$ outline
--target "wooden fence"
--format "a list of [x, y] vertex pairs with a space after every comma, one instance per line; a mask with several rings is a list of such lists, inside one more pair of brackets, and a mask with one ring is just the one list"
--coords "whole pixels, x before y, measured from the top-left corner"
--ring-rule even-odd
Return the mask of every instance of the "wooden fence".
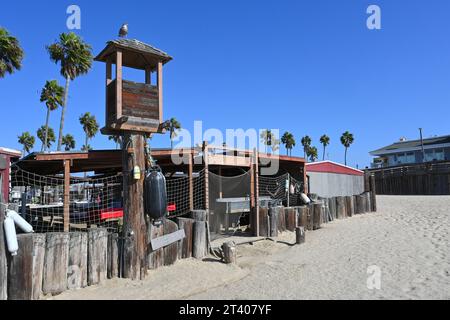
[[386, 168], [369, 170], [368, 172], [375, 175], [376, 187], [377, 194], [384, 195], [450, 195], [450, 162], [438, 162], [434, 163], [417, 164], [398, 167]]
[[[117, 233], [108, 233], [107, 229], [98, 228], [82, 232], [66, 233], [62, 232], [41, 234], [17, 234], [19, 249], [17, 256], [11, 256], [6, 250], [3, 235], [0, 239], [0, 300], [36, 300], [46, 296], [59, 294], [67, 290], [72, 290], [94, 285], [101, 284], [107, 279], [119, 277], [123, 263], [120, 258], [123, 248], [123, 241]], [[206, 211], [196, 211], [191, 214], [191, 218], [178, 218], [173, 221], [166, 218], [160, 226], [149, 225], [148, 252], [146, 264], [148, 269], [152, 269], [173, 264], [178, 260], [192, 257], [202, 259], [207, 255], [207, 232]], [[153, 250], [151, 242], [156, 238], [171, 234], [183, 228], [185, 238]], [[0, 210], [0, 222], [2, 222], [4, 210]], [[2, 224], [0, 230], [4, 231]]]

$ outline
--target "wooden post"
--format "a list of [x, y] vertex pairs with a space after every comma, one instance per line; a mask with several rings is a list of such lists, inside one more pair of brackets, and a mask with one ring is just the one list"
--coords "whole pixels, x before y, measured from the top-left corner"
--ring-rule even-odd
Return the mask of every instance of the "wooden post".
[[145, 70], [145, 83], [149, 85], [151, 85], [151, 69], [150, 67], [146, 67]]
[[122, 51], [117, 49], [116, 54], [116, 106], [116, 119], [120, 119], [122, 116], [122, 75], [123, 77], [122, 68]]
[[270, 236], [269, 229], [269, 218], [268, 213], [269, 209], [267, 208], [259, 208], [259, 236], [264, 237], [268, 237]]
[[278, 217], [281, 215], [279, 214], [284, 214], [284, 212], [280, 211], [280, 207], [272, 207], [270, 208], [269, 209], [270, 231], [269, 234], [270, 237], [278, 237]]
[[[123, 169], [123, 195], [124, 207], [123, 230], [124, 241], [123, 252], [123, 266], [122, 275], [124, 278], [137, 279], [144, 279], [147, 273], [147, 227], [144, 214], [143, 195], [143, 184], [144, 176], [142, 173], [145, 169], [144, 141], [145, 139], [143, 133], [132, 133], [126, 132], [123, 137], [123, 146], [122, 157]], [[135, 180], [132, 173], [135, 166], [139, 167], [141, 171], [141, 180]]]
[[69, 239], [70, 241], [69, 233], [47, 233], [46, 238], [45, 255], [45, 259], [43, 277], [43, 290], [44, 294], [50, 294], [54, 295], [59, 294], [67, 290], [67, 276], [69, 256]]
[[109, 86], [112, 82], [112, 63], [110, 59], [108, 59], [106, 63], [106, 81], [105, 102], [106, 100], [105, 109], [105, 123], [108, 123], [109, 119], [109, 112], [110, 112], [109, 108], [110, 104], [109, 97]]
[[330, 211], [331, 221], [333, 221], [335, 220], [337, 215], [336, 214], [336, 197], [332, 197], [327, 201], [329, 202], [328, 206]]
[[112, 233], [108, 235], [107, 261], [107, 279], [111, 279], [115, 278], [119, 276], [119, 235], [116, 233]]
[[298, 207], [298, 222], [297, 226], [306, 228], [307, 226], [307, 220], [309, 208], [308, 206], [300, 206], [302, 207]]
[[308, 205], [307, 218], [307, 226], [306, 228], [309, 232], [310, 231], [314, 230], [314, 222], [313, 218], [314, 214], [314, 207], [313, 203], [311, 203]]
[[347, 217], [352, 217], [354, 215], [355, 211], [355, 207], [354, 200], [353, 196], [347, 196], [345, 197], [346, 201], [346, 213]]
[[157, 75], [157, 82], [159, 102], [159, 109], [160, 121], [162, 124], [163, 120], [163, 65], [161, 61], [158, 62]]
[[356, 212], [357, 214], [361, 214], [365, 213], [366, 208], [365, 197], [364, 195], [357, 195], [356, 198]]
[[69, 245], [68, 270], [67, 271], [67, 289], [76, 289], [83, 288], [87, 286], [87, 264], [88, 252], [87, 254], [88, 240], [87, 233], [83, 232], [75, 232], [70, 234]]
[[193, 210], [190, 214], [190, 216], [193, 220], [198, 221], [207, 221], [207, 211], [203, 210]]
[[185, 237], [181, 242], [179, 246], [179, 259], [185, 259], [190, 258], [192, 257], [193, 233], [193, 228], [195, 220], [191, 219], [183, 218], [177, 218], [178, 225], [180, 230], [184, 229], [185, 233]]
[[108, 238], [107, 229], [90, 229], [88, 233], [88, 284], [91, 285], [101, 284], [105, 280], [107, 279], [107, 258]]
[[[371, 208], [373, 212], [375, 212], [377, 211], [376, 192], [376, 181], [375, 176], [376, 175], [372, 174], [370, 176], [371, 201]], [[450, 179], [450, 176], [449, 177]], [[450, 183], [450, 180], [449, 181]]]
[[[163, 248], [158, 249], [154, 251], [149, 245], [148, 253], [148, 268], [151, 269], [156, 269], [164, 265], [164, 255]], [[151, 239], [153, 239], [158, 238], [164, 235], [164, 228], [163, 224], [156, 226], [152, 224], [149, 224], [148, 239], [147, 243], [148, 242], [150, 245]]]
[[313, 206], [313, 212], [314, 210], [313, 217], [313, 230], [317, 230], [321, 228], [322, 220], [323, 204], [319, 202], [320, 203], [314, 203]]
[[[4, 234], [3, 222], [4, 220], [6, 207], [0, 203], [0, 300], [7, 300], [7, 265], [6, 250], [6, 246]], [[3, 202], [3, 197], [0, 197], [0, 202]], [[0, 189], [2, 185], [0, 182]], [[1, 195], [1, 190], [0, 193]]]
[[255, 192], [254, 190], [255, 202], [255, 212], [253, 216], [255, 220], [252, 226], [251, 226], [253, 230], [253, 235], [257, 237], [260, 235], [259, 220], [259, 209], [260, 211], [259, 202], [259, 154], [258, 149], [254, 148], [253, 152], [254, 180], [254, 184]]
[[69, 232], [70, 228], [70, 171], [71, 161], [69, 160], [64, 160], [64, 232]]
[[339, 196], [340, 197], [336, 197], [336, 209], [337, 219], [344, 219], [346, 216], [346, 208], [345, 197]]
[[204, 185], [205, 199], [205, 209], [208, 213], [209, 209], [209, 164], [208, 155], [209, 151], [208, 148], [208, 144], [205, 140], [203, 143], [203, 157], [204, 161], [205, 177]]
[[299, 245], [305, 243], [305, 228], [303, 227], [297, 227], [296, 230], [296, 244]]
[[207, 254], [207, 243], [206, 226], [206, 222], [204, 221], [195, 221], [193, 231], [194, 231], [193, 236], [193, 257], [197, 259], [201, 259], [205, 257]]
[[287, 207], [289, 208], [284, 208], [284, 211], [286, 223], [286, 229], [289, 231], [294, 232], [296, 227], [297, 227], [297, 221], [296, 217], [297, 213], [295, 208]]
[[17, 238], [19, 246], [19, 250], [17, 256], [9, 256], [8, 274], [7, 278], [8, 286], [8, 300], [38, 300], [42, 294], [43, 273], [45, 254], [45, 245], [46, 239], [44, 234], [18, 234]]
[[194, 209], [194, 194], [193, 175], [193, 157], [191, 153], [189, 155], [188, 169], [189, 187], [189, 205], [190, 211], [193, 211]]
[[222, 247], [224, 262], [227, 264], [236, 264], [237, 260], [237, 253], [236, 246], [234, 242], [227, 242], [222, 245]]

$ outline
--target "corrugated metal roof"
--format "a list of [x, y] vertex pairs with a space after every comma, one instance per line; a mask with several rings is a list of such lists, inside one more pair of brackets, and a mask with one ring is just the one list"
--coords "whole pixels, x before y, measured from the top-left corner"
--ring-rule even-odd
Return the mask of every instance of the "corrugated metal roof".
[[360, 176], [364, 175], [364, 172], [360, 170], [350, 167], [331, 161], [326, 161], [307, 163], [306, 165], [306, 169], [307, 173], [309, 172], [332, 173], [339, 174], [356, 175]]

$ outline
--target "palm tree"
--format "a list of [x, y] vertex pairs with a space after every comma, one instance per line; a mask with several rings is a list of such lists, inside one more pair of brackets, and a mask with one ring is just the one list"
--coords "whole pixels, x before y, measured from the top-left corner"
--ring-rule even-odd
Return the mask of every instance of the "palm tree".
[[121, 144], [122, 140], [121, 136], [119, 135], [111, 135], [107, 138], [109, 139], [107, 140], [114, 141], [116, 145], [116, 149], [118, 149]]
[[171, 149], [173, 149], [173, 140], [176, 136], [177, 138], [177, 131], [181, 129], [181, 125], [179, 121], [175, 118], [171, 118], [169, 121], [168, 129], [170, 133]]
[[[42, 143], [42, 149], [44, 149], [44, 143], [45, 145], [45, 149], [49, 149], [51, 147], [52, 143], [56, 141], [54, 131], [51, 127], [47, 127], [44, 125], [37, 130], [37, 136]], [[46, 133], [47, 131], [47, 135]]]
[[12, 74], [16, 70], [21, 70], [22, 62], [24, 54], [23, 50], [20, 46], [19, 41], [14, 36], [10, 35], [8, 31], [4, 28], [0, 26], [0, 78], [3, 78], [7, 73]]
[[311, 138], [307, 135], [301, 139], [301, 143], [303, 147], [304, 153], [304, 158], [306, 158], [308, 150], [310, 147], [312, 142]]
[[323, 146], [323, 162], [325, 159], [325, 154], [326, 148], [330, 143], [330, 137], [325, 134], [326, 135], [323, 135], [320, 139], [320, 141]]
[[22, 145], [23, 147], [23, 153], [29, 153], [31, 149], [33, 149], [35, 142], [35, 137], [33, 136], [27, 131], [28, 132], [24, 132], [19, 136], [18, 137], [18, 143]]
[[86, 112], [85, 114], [81, 115], [79, 119], [80, 123], [83, 127], [83, 131], [85, 132], [85, 143], [82, 150], [87, 151], [91, 149], [90, 145], [89, 144], [89, 139], [92, 139], [97, 133], [99, 129], [99, 125], [96, 120], [95, 116], [90, 114], [90, 112]]
[[70, 134], [65, 134], [67, 135], [63, 136], [63, 144], [65, 147], [65, 151], [69, 151], [75, 148], [76, 144], [74, 137]]
[[91, 69], [93, 57], [91, 50], [91, 46], [83, 41], [79, 36], [72, 32], [70, 33], [62, 33], [59, 37], [59, 41], [46, 47], [50, 55], [50, 59], [56, 63], [60, 63], [61, 65], [60, 73], [65, 78], [66, 82], [64, 94], [64, 99], [61, 117], [58, 141], [58, 146], [57, 151], [61, 150], [64, 125], [65, 115], [67, 106], [69, 86], [71, 80], [73, 80], [79, 76], [87, 73]]
[[311, 162], [315, 162], [318, 158], [318, 149], [315, 147], [309, 147], [307, 151], [307, 154]]
[[286, 132], [282, 135], [281, 141], [285, 146], [287, 154], [288, 155], [292, 155], [292, 148], [295, 147], [296, 144], [295, 139], [292, 133]]
[[263, 131], [262, 131], [260, 135], [261, 142], [266, 146], [266, 152], [267, 150], [268, 152], [267, 147], [270, 147], [272, 151], [272, 152], [276, 152], [279, 148], [280, 142], [280, 140], [276, 138], [275, 134], [271, 132], [271, 130], [267, 129]]
[[50, 112], [57, 109], [58, 107], [62, 105], [62, 101], [64, 93], [64, 88], [58, 85], [56, 79], [51, 81], [47, 81], [41, 93], [40, 102], [45, 102], [47, 109], [47, 113], [45, 125], [46, 130], [45, 131], [45, 140], [42, 146], [42, 151], [46, 151], [48, 131], [48, 127], [50, 115]]
[[348, 149], [354, 141], [354, 136], [349, 131], [345, 131], [347, 132], [344, 132], [340, 139], [342, 144], [345, 148], [345, 165], [347, 165], [347, 151]]

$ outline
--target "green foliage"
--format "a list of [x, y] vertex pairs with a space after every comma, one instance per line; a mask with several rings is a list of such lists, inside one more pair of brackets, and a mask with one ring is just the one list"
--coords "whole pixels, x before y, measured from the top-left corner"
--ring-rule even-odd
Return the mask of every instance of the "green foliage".
[[[47, 140], [47, 144], [44, 146], [49, 149], [51, 147], [52, 143], [56, 141], [54, 130], [50, 127], [48, 127]], [[37, 130], [37, 137], [41, 140], [42, 144], [45, 144], [46, 137], [45, 139], [46, 126], [44, 125]]]
[[35, 143], [35, 137], [33, 136], [27, 131], [28, 132], [24, 132], [19, 136], [18, 137], [18, 143], [22, 145], [25, 153], [29, 153], [33, 148]]
[[76, 145], [75, 139], [74, 139], [73, 135], [69, 134], [66, 134], [62, 139], [62, 144], [64, 145], [65, 149], [65, 151], [69, 151], [73, 149], [75, 149]]
[[16, 70], [20, 70], [22, 66], [22, 62], [24, 55], [24, 53], [17, 38], [9, 34], [8, 30], [0, 26], [0, 78], [5, 77], [6, 73], [11, 74]]

